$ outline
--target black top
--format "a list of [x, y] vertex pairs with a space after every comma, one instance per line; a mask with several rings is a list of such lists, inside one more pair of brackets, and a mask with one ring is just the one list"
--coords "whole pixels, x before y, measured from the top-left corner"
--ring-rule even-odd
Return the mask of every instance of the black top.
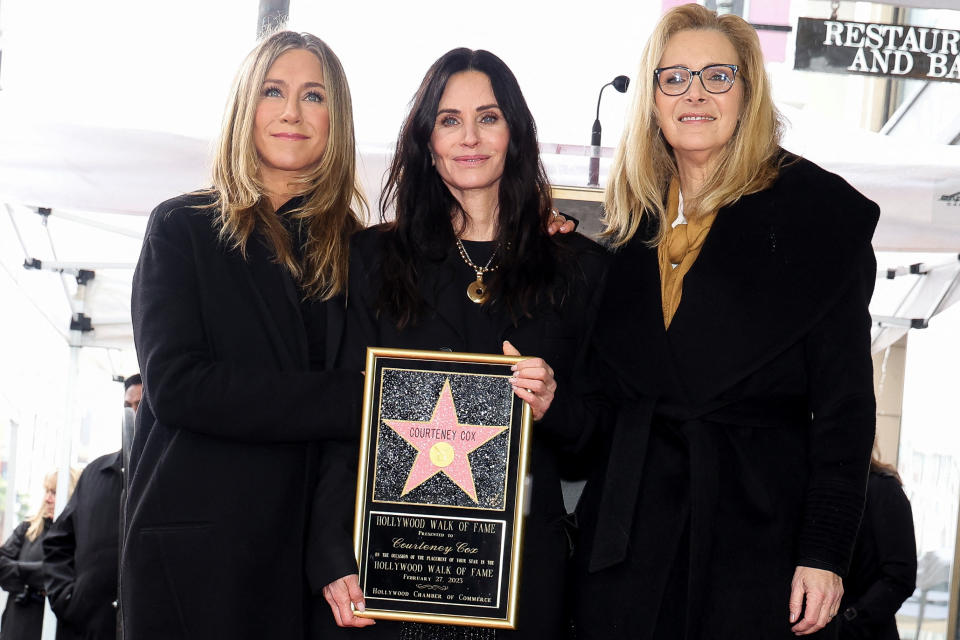
[[[481, 304], [474, 302], [467, 297], [468, 285], [476, 280], [476, 271], [462, 260], [454, 268], [456, 282], [463, 281], [463, 295], [459, 301], [460, 321], [465, 329], [466, 344], [469, 352], [480, 353], [500, 353], [502, 349], [499, 337], [499, 326], [504, 322], [500, 312], [495, 311], [489, 303]], [[495, 241], [462, 241], [468, 256], [475, 265], [483, 266], [487, 264], [497, 246]], [[483, 279], [488, 286], [493, 273], [486, 273]], [[497, 258], [494, 257], [490, 265], [495, 267]]]
[[899, 640], [894, 614], [913, 592], [916, 584], [917, 562], [913, 519], [910, 504], [899, 482], [894, 476], [871, 471], [868, 483], [864, 513], [854, 549], [850, 570], [844, 584], [844, 593], [840, 608], [842, 616], [840, 638], [847, 639]]
[[[326, 336], [327, 324], [327, 314], [313, 312], [318, 302], [307, 298], [303, 290], [297, 288], [296, 292], [299, 302], [298, 308], [291, 305], [281, 305], [273, 310], [279, 315], [278, 322], [287, 324], [291, 323], [302, 322], [308, 336]], [[302, 204], [302, 197], [296, 197], [287, 201], [277, 212], [280, 220], [291, 235], [292, 241], [291, 249], [296, 260], [302, 264], [303, 256], [303, 249], [307, 240], [307, 229], [302, 222], [291, 218], [290, 212]], [[309, 357], [311, 361], [317, 363], [325, 363], [327, 346], [325, 340], [311, 341]], [[263, 286], [274, 286], [268, 281], [261, 282]]]

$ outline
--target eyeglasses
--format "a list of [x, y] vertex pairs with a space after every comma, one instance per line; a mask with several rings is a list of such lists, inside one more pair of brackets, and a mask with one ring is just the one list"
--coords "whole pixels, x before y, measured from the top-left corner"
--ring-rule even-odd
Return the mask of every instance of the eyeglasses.
[[699, 76], [702, 85], [706, 91], [715, 94], [725, 93], [731, 89], [735, 81], [738, 65], [726, 64], [708, 65], [697, 72], [680, 65], [655, 69], [654, 74], [660, 89], [665, 95], [676, 96], [685, 94], [689, 89], [695, 76]]

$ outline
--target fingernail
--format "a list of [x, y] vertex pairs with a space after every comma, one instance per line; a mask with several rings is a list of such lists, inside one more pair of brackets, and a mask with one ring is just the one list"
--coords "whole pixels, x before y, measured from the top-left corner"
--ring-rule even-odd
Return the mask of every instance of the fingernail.
[[791, 613], [790, 616], [789, 621], [790, 619], [790, 623], [794, 623], [796, 621], [797, 617], [797, 615], [793, 613]]
[[365, 610], [364, 604], [363, 600], [358, 602], [354, 603], [356, 610], [360, 612], [364, 612]]
[[515, 364], [511, 366], [511, 371], [517, 371], [518, 369], [517, 365]]

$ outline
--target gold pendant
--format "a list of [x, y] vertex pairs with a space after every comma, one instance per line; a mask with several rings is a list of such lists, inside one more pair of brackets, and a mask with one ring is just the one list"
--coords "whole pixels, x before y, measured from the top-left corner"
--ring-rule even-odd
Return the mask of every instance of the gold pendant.
[[478, 276], [476, 280], [468, 285], [467, 290], [467, 295], [470, 300], [475, 303], [480, 304], [484, 303], [487, 299], [488, 295], [486, 287], [482, 280], [482, 276]]

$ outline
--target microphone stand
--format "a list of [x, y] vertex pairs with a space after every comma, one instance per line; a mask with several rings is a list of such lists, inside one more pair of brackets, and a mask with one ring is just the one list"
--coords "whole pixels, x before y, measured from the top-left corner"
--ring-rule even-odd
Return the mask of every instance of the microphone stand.
[[588, 186], [595, 187], [599, 187], [599, 166], [601, 151], [601, 147], [602, 127], [599, 118], [599, 112], [603, 91], [608, 86], [613, 86], [619, 93], [625, 93], [629, 85], [629, 78], [621, 75], [616, 77], [613, 81], [607, 83], [601, 87], [598, 97], [596, 113], [596, 117], [592, 127], [591, 136], [591, 153], [589, 165]]
[[598, 97], [596, 117], [592, 127], [591, 136], [591, 153], [589, 165], [588, 186], [595, 187], [599, 186], [599, 163], [601, 152], [601, 147], [602, 127], [599, 118], [599, 111], [603, 90], [613, 82], [609, 82], [601, 87]]

